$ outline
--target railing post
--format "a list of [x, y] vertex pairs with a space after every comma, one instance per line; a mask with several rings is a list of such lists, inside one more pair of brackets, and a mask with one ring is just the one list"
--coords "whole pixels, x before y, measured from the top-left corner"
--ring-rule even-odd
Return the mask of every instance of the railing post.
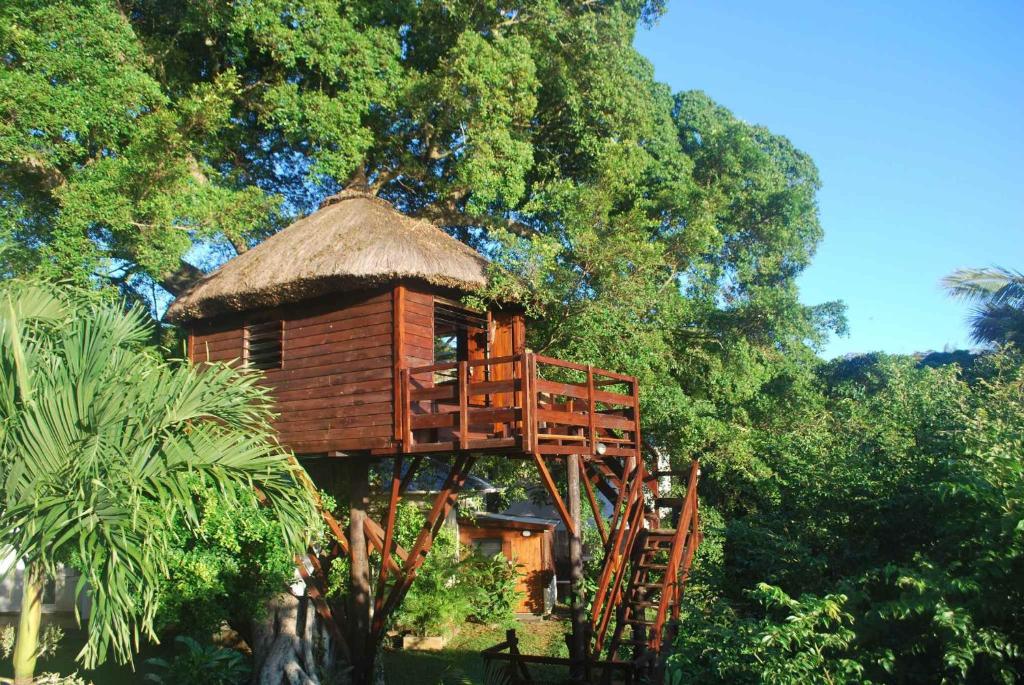
[[411, 426], [411, 374], [409, 368], [402, 368], [400, 371], [403, 408], [401, 420], [402, 424], [401, 428], [403, 437], [403, 451], [409, 452], [413, 445], [413, 436]]
[[459, 429], [458, 440], [460, 449], [468, 449], [468, 433], [469, 429], [468, 412], [468, 377], [469, 371], [468, 362], [464, 360], [458, 363], [459, 418]]
[[640, 419], [640, 409], [639, 384], [634, 376], [632, 380], [633, 394], [633, 417], [635, 424], [634, 438], [636, 446], [636, 454], [642, 465], [642, 445]]
[[594, 396], [595, 391], [593, 367], [587, 364], [588, 417], [588, 440], [590, 444], [590, 452], [592, 456], [597, 456], [597, 445], [595, 419], [595, 413], [596, 409]]
[[513, 394], [513, 405], [520, 408], [522, 419], [520, 424], [524, 451], [532, 452], [533, 444], [531, 417], [529, 402], [529, 389], [531, 385], [529, 378], [529, 353], [523, 352], [518, 364], [514, 364], [513, 381], [518, 373], [519, 390]]

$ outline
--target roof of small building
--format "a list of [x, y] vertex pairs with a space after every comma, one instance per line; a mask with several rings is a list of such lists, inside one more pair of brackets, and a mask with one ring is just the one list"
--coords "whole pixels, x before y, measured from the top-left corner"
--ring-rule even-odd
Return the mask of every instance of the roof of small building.
[[553, 530], [559, 522], [558, 519], [530, 516], [518, 516], [500, 513], [481, 512], [469, 517], [460, 517], [460, 522], [465, 522], [466, 525], [474, 525], [478, 527], [504, 527], [514, 529], [542, 530], [546, 529]]
[[[433, 457], [427, 457], [410, 478], [405, 491], [407, 495], [420, 494], [432, 494], [440, 492], [446, 483], [450, 470], [450, 465]], [[461, 489], [462, 491], [478, 494], [500, 493], [501, 489], [483, 478], [469, 473]], [[401, 474], [403, 479], [407, 477], [412, 464], [406, 463]]]
[[269, 308], [333, 292], [408, 279], [420, 280], [433, 285], [467, 291], [479, 289], [486, 284], [486, 259], [470, 247], [450, 236], [432, 223], [405, 215], [384, 200], [365, 192], [346, 190], [326, 199], [319, 209], [231, 260], [199, 281], [168, 308], [166, 319], [175, 322], [208, 318], [225, 313]]

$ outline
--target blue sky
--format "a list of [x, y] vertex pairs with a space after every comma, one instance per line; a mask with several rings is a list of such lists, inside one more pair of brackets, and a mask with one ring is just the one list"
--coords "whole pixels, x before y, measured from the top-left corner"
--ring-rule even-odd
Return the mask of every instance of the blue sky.
[[817, 161], [824, 185], [819, 197], [825, 236], [812, 265], [800, 280], [805, 303], [839, 299], [847, 303], [851, 335], [830, 342], [824, 356], [879, 350], [898, 353], [970, 346], [965, 320], [967, 306], [949, 300], [937, 285], [940, 278], [957, 267], [996, 264], [1024, 270], [1024, 2], [781, 3], [677, 0], [654, 28], [640, 31], [635, 45], [655, 66], [657, 78], [677, 90], [702, 89], [741, 118], [785, 135]]

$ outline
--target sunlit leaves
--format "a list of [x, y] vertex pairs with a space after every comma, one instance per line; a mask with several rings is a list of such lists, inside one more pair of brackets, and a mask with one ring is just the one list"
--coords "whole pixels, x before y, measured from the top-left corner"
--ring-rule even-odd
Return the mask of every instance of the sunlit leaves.
[[41, 284], [8, 282], [0, 293], [0, 398], [0, 528], [5, 543], [17, 550], [29, 566], [54, 574], [58, 564], [69, 563], [82, 572], [78, 594], [88, 588], [92, 606], [88, 622], [88, 639], [80, 658], [90, 667], [112, 652], [120, 661], [129, 660], [144, 638], [155, 639], [153, 628], [160, 584], [165, 576], [172, 543], [181, 533], [175, 523], [198, 535], [203, 523], [195, 500], [196, 486], [216, 493], [223, 505], [255, 506], [258, 497], [276, 526], [279, 543], [291, 551], [303, 548], [313, 514], [312, 503], [295, 478], [293, 462], [269, 439], [269, 401], [255, 378], [218, 365], [201, 371], [183, 362], [166, 363], [158, 353], [141, 345], [149, 335], [145, 314], [113, 302], [98, 302], [71, 289], [59, 288], [57, 297], [44, 295]]

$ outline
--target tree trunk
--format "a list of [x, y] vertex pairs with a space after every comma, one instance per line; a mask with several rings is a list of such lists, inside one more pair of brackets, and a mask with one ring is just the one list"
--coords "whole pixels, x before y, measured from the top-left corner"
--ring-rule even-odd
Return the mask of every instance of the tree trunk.
[[253, 658], [252, 685], [320, 685], [324, 683], [345, 683], [349, 668], [336, 658], [334, 645], [328, 632], [319, 620], [309, 597], [300, 597], [285, 591], [268, 602], [267, 615], [253, 626]]
[[23, 576], [23, 594], [18, 628], [13, 657], [14, 681], [15, 685], [28, 685], [32, 684], [37, 659], [42, 603], [42, 597], [45, 580], [45, 575], [42, 570], [31, 564], [27, 564]]

